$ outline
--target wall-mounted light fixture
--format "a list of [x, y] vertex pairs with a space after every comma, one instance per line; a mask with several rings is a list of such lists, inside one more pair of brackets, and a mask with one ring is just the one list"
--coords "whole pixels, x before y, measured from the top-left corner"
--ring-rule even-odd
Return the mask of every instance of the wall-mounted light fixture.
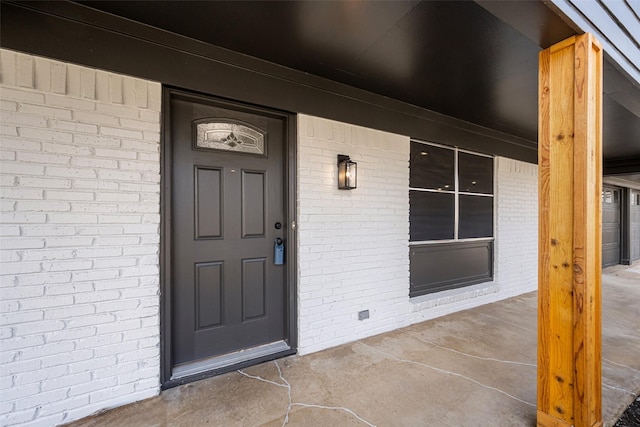
[[350, 157], [346, 155], [337, 155], [338, 173], [338, 189], [344, 189], [348, 190], [355, 189], [357, 185], [357, 163], [350, 160]]

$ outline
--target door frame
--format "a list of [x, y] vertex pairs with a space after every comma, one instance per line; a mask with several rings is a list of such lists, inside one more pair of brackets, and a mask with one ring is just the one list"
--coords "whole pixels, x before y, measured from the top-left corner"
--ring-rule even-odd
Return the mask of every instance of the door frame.
[[[297, 353], [297, 234], [295, 222], [297, 217], [296, 206], [297, 137], [296, 114], [288, 112], [227, 99], [163, 85], [162, 91], [161, 144], [160, 160], [161, 164], [160, 231], [160, 258], [160, 382], [162, 390], [190, 382], [228, 372], [266, 361]], [[193, 99], [209, 102], [215, 102], [218, 106], [266, 115], [282, 119], [285, 125], [284, 136], [283, 164], [284, 198], [285, 203], [284, 234], [287, 249], [285, 267], [285, 283], [286, 295], [284, 295], [285, 339], [291, 349], [237, 364], [181, 378], [171, 379], [172, 369], [172, 354], [171, 277], [172, 254], [171, 250], [172, 198], [172, 153], [170, 100], [174, 94]]]

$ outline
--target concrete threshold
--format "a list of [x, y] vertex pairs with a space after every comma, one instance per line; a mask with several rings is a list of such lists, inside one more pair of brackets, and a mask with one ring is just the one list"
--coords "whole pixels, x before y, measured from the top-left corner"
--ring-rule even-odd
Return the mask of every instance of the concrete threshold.
[[[536, 426], [536, 395], [537, 295], [536, 292], [457, 313], [305, 356], [293, 356], [167, 390], [159, 396], [84, 419], [69, 425], [77, 427], [125, 425], [133, 426], [351, 426]], [[630, 266], [619, 266], [605, 269], [603, 276], [603, 418], [606, 426], [612, 426], [640, 391], [640, 262]]]

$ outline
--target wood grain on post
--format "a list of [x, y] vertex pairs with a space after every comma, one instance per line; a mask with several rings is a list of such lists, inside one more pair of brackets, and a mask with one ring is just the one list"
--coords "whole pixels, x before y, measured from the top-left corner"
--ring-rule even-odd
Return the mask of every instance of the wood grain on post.
[[602, 108], [602, 48], [591, 34], [572, 37], [541, 52], [539, 75], [539, 267], [538, 356], [538, 411], [537, 422], [539, 427], [564, 426], [590, 427], [602, 425], [601, 402], [601, 270]]

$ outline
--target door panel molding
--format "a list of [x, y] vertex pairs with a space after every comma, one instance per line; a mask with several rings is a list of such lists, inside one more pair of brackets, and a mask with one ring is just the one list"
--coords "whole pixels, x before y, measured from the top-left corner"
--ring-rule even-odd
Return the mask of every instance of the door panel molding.
[[[160, 254], [161, 306], [160, 318], [161, 378], [161, 388], [165, 389], [189, 382], [292, 354], [296, 353], [297, 343], [296, 317], [297, 311], [296, 301], [297, 285], [296, 281], [297, 265], [296, 231], [291, 225], [296, 220], [296, 123], [295, 114], [259, 106], [251, 105], [170, 87], [163, 86], [162, 134], [161, 145], [161, 231]], [[287, 247], [286, 262], [284, 266], [285, 285], [284, 308], [285, 321], [284, 330], [285, 340], [283, 344], [263, 347], [249, 353], [253, 355], [249, 361], [244, 358], [229, 358], [233, 365], [213, 363], [206, 369], [186, 370], [183, 374], [171, 376], [174, 365], [172, 358], [172, 303], [171, 299], [172, 255], [172, 245], [173, 155], [171, 112], [171, 103], [173, 99], [197, 103], [280, 119], [284, 123], [283, 154], [284, 215], [282, 231]], [[257, 307], [252, 307], [246, 314], [243, 306], [242, 321], [249, 322], [260, 317], [257, 312]], [[215, 224], [208, 224], [200, 239], [217, 239], [213, 236], [217, 229]], [[213, 261], [198, 260], [199, 265], [210, 265]], [[217, 168], [203, 166], [199, 169], [212, 171]], [[264, 231], [273, 225], [263, 221]], [[220, 200], [220, 212], [224, 211], [222, 194]], [[224, 234], [223, 227], [224, 217], [220, 222], [220, 232]], [[263, 192], [268, 177], [265, 173], [263, 181]], [[224, 324], [224, 312], [220, 311], [220, 320]], [[220, 179], [224, 179], [224, 172], [219, 169]], [[207, 323], [215, 318], [199, 319]], [[203, 329], [216, 328], [220, 326], [209, 325]], [[265, 209], [268, 201], [264, 200]]]
[[[220, 239], [224, 237], [224, 202], [222, 190], [223, 180], [223, 170], [219, 168], [200, 166], [195, 165], [194, 181], [195, 205], [194, 210], [196, 215], [195, 222], [195, 239]], [[210, 196], [213, 191], [213, 204], [209, 203], [208, 206], [201, 194], [206, 191]], [[204, 215], [204, 211], [218, 213], [217, 217], [211, 218], [207, 215]], [[205, 220], [212, 219], [209, 221]]]
[[[224, 261], [213, 261], [211, 262], [199, 262], [195, 263], [195, 285], [196, 287], [195, 294], [199, 296], [194, 307], [196, 331], [208, 328], [219, 326], [224, 324], [224, 308], [221, 302], [223, 300], [224, 278]], [[213, 313], [205, 311], [202, 303], [209, 302], [206, 307], [214, 308]], [[214, 304], [216, 293], [219, 304]]]

